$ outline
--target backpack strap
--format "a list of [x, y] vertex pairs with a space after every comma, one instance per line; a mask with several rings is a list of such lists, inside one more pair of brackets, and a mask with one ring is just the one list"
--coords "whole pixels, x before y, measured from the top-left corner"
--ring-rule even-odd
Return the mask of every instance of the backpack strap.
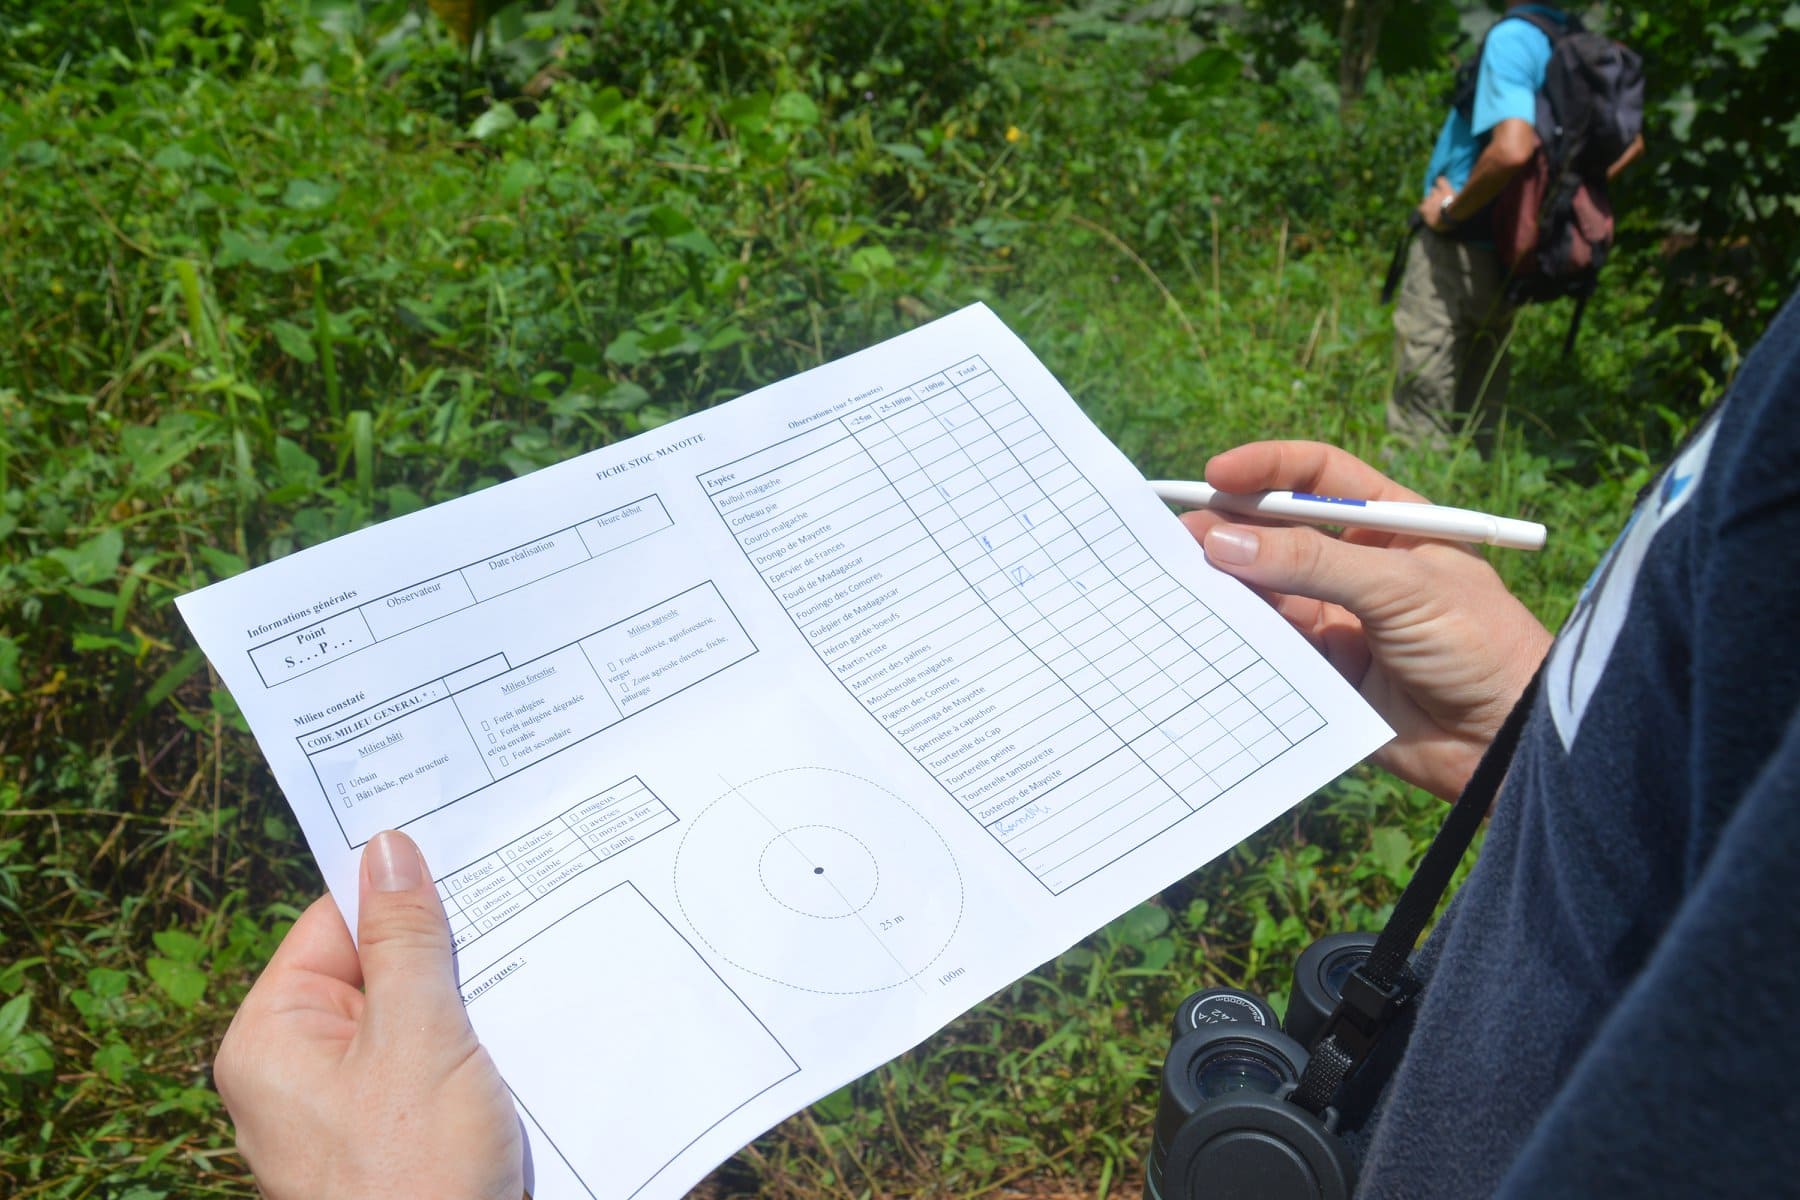
[[1585, 26], [1575, 14], [1566, 14], [1566, 19], [1562, 23], [1540, 13], [1521, 10], [1515, 10], [1507, 13], [1502, 19], [1516, 18], [1528, 22], [1550, 39], [1553, 47], [1569, 35], [1585, 31]]
[[1465, 119], [1473, 120], [1473, 106], [1478, 83], [1480, 66], [1487, 38], [1503, 21], [1516, 18], [1528, 22], [1545, 34], [1551, 41], [1553, 48], [1562, 38], [1585, 29], [1579, 18], [1571, 14], [1565, 14], [1566, 20], [1562, 23], [1540, 13], [1518, 10], [1505, 12], [1484, 35], [1475, 55], [1461, 64], [1457, 69], [1452, 87], [1447, 98], [1450, 107], [1461, 113]]

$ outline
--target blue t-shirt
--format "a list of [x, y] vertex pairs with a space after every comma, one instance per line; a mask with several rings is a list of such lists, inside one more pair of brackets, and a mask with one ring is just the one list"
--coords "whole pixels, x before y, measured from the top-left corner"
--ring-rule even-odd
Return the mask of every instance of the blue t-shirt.
[[[1542, 88], [1552, 51], [1551, 39], [1529, 21], [1503, 18], [1485, 35], [1471, 118], [1453, 108], [1442, 127], [1424, 177], [1422, 194], [1429, 194], [1438, 176], [1447, 177], [1453, 189], [1460, 190], [1470, 176], [1487, 134], [1502, 121], [1513, 117], [1534, 125], [1536, 116], [1536, 94]], [[1508, 13], [1528, 11], [1566, 25], [1567, 17], [1557, 9], [1527, 3]]]
[[1550, 1200], [1583, 1196], [1792, 1196], [1800, 1176], [1800, 1034], [1800, 896], [1800, 569], [1800, 297], [1790, 300], [1741, 369], [1729, 397], [1648, 491], [1552, 646], [1535, 703], [1474, 869], [1419, 956], [1425, 983], [1406, 1050], [1371, 1120], [1358, 1196], [1374, 1200], [1493, 1196]]

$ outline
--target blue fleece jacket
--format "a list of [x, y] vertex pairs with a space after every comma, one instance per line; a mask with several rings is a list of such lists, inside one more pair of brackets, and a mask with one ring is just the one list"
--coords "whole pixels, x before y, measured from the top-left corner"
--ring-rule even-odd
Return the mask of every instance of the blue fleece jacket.
[[1800, 803], [1800, 299], [1790, 301], [1742, 367], [1729, 397], [1648, 492], [1561, 632], [1475, 869], [1420, 955], [1427, 980], [1408, 1045], [1370, 1125], [1359, 1197], [1771, 1196], [1800, 1194], [1800, 1102], [1790, 1081], [1800, 1077]]

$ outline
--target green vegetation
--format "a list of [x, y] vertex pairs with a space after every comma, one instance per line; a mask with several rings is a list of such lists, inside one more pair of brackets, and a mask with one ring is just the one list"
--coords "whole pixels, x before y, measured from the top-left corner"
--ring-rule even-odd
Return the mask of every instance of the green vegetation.
[[[1550, 551], [1494, 560], [1547, 622], [1559, 620], [1653, 467], [1706, 403], [1794, 279], [1800, 188], [1778, 69], [1800, 42], [1800, 8], [1746, 2], [1692, 6], [1676, 25], [1640, 12], [1628, 24], [1671, 103], [1641, 179], [1626, 184], [1623, 248], [1587, 321], [1577, 362], [1558, 362], [1564, 311], [1529, 311], [1519, 324], [1514, 426], [1494, 456], [1420, 454], [1384, 441], [1390, 327], [1375, 286], [1432, 137], [1456, 24], [1402, 4], [1347, 68], [1331, 4], [1284, 6], [1061, 6], [1042, 0], [837, 6], [824, 0], [512, 6], [486, 22], [473, 56], [424, 7], [398, 2], [68, 2], [0, 14], [0, 681], [0, 1193], [21, 1197], [252, 1196], [206, 1067], [234, 1007], [318, 878], [242, 720], [176, 619], [173, 596], [308, 544], [509, 478], [723, 400], [980, 298], [995, 306], [1148, 475], [1194, 473], [1211, 452], [1254, 437], [1303, 436], [1344, 443], [1438, 499], [1537, 517], [1555, 531]], [[1239, 849], [1001, 993], [911, 1054], [826, 1100], [749, 1147], [708, 1185], [720, 1196], [998, 1195], [1022, 1180], [1108, 1194], [1135, 1186], [1169, 1008], [1186, 988], [1221, 979], [1280, 994], [1295, 953], [1317, 933], [1378, 924], [1440, 816], [1439, 804], [1365, 768]]]

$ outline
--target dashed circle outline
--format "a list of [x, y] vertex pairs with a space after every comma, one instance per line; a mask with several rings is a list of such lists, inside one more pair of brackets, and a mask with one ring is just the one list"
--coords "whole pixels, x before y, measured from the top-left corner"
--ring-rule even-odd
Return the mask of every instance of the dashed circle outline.
[[[854, 916], [872, 903], [880, 884], [880, 865], [874, 854], [860, 838], [839, 827], [815, 823], [783, 829], [768, 840], [758, 858], [758, 878], [766, 893], [779, 904], [798, 915], [819, 920], [836, 920]], [[801, 909], [787, 903], [776, 893], [767, 880], [762, 868], [769, 847], [788, 835], [802, 829], [826, 829], [843, 835], [856, 843], [868, 856], [875, 871], [875, 888], [863, 903], [850, 911], [832, 916], [826, 916]]]
[[[688, 821], [671, 866], [671, 881], [676, 903], [689, 927], [710, 950], [732, 966], [749, 974], [779, 985], [814, 994], [843, 996], [868, 994], [890, 990], [913, 982], [943, 956], [955, 939], [966, 905], [966, 893], [959, 864], [952, 849], [933, 823], [902, 797], [867, 777], [832, 767], [809, 766], [784, 768], [742, 781], [729, 788]], [[688, 838], [706, 812], [740, 788], [774, 777], [798, 772], [826, 772], [857, 780], [886, 794], [912, 812], [940, 842], [949, 858], [958, 888], [958, 909], [950, 931], [942, 947], [915, 972], [893, 983], [871, 988], [836, 990], [809, 987], [778, 978], [737, 962], [710, 941], [687, 911], [681, 897], [679, 878], [681, 856]]]

